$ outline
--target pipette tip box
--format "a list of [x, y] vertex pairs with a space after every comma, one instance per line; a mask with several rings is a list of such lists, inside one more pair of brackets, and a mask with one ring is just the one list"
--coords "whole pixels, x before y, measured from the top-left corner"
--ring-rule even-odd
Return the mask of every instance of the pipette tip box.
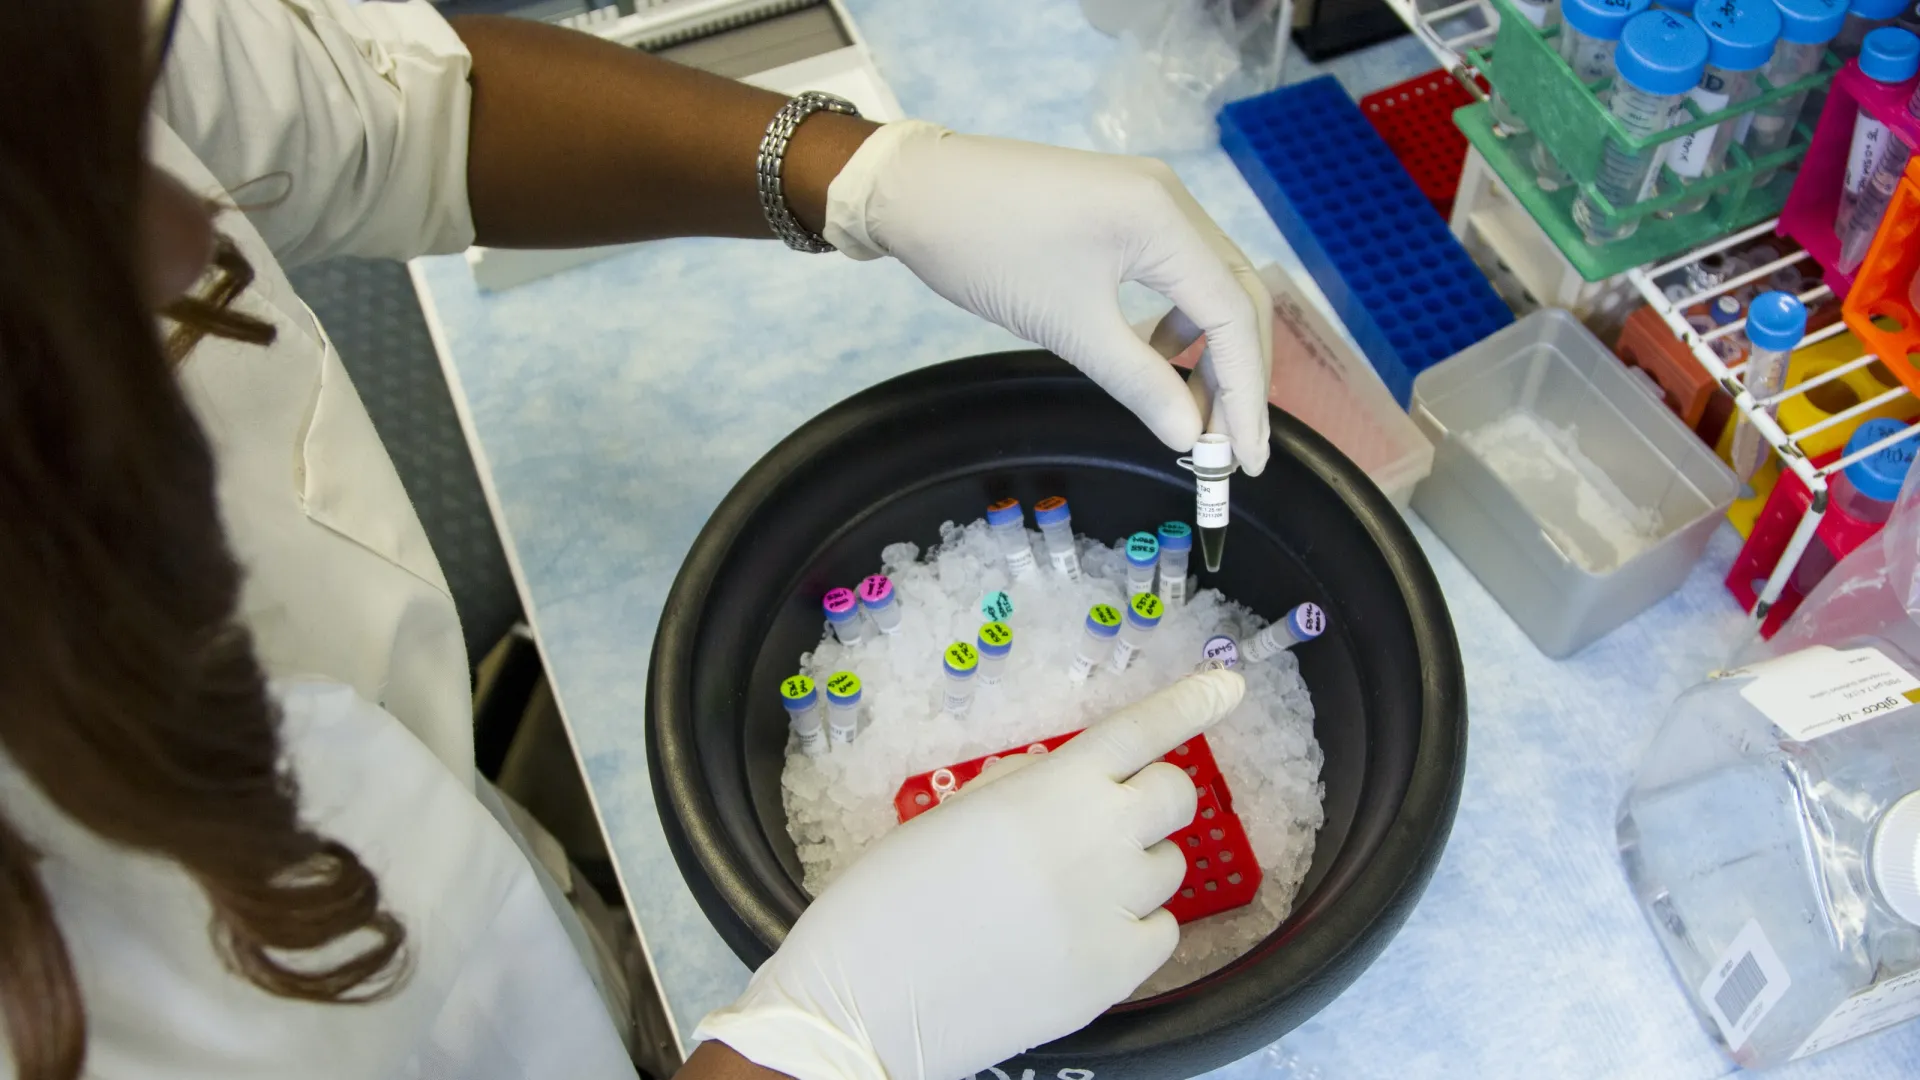
[[1414, 375], [1513, 322], [1512, 314], [1353, 100], [1329, 75], [1227, 105], [1220, 115], [1221, 143], [1402, 408], [1410, 401]]

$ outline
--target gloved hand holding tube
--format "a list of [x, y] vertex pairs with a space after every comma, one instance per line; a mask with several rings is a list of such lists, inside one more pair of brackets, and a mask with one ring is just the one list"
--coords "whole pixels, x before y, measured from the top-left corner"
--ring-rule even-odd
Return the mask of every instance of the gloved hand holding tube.
[[803, 1080], [948, 1080], [969, 1075], [1081, 1027], [1132, 992], [1170, 956], [1179, 938], [1175, 919], [1162, 907], [1187, 872], [1184, 856], [1165, 838], [1195, 814], [1196, 792], [1182, 769], [1156, 759], [1226, 715], [1243, 697], [1246, 685], [1235, 671], [1210, 671], [1188, 677], [1114, 714], [1047, 756], [1019, 755], [1019, 767], [995, 772], [954, 799], [887, 834], [809, 906], [778, 952], [757, 971], [739, 1001], [708, 1016], [694, 1033], [697, 1041], [717, 1040], [760, 1066]]
[[[1268, 458], [1267, 394], [1271, 351], [1270, 295], [1250, 264], [1163, 162], [955, 133], [922, 120], [882, 125], [854, 153], [829, 186], [824, 238], [856, 260], [892, 254], [938, 295], [1066, 358], [1139, 416], [1171, 448], [1185, 453], [1205, 430], [1228, 435], [1240, 467], [1257, 476]], [[1118, 307], [1119, 284], [1136, 280], [1170, 299], [1195, 334], [1205, 332], [1209, 346], [1187, 388], [1163, 357], [1134, 334]]]

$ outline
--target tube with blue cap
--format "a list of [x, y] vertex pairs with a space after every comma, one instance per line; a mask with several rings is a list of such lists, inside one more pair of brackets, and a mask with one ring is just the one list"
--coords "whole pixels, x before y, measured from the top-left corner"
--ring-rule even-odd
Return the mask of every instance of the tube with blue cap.
[[1244, 661], [1256, 662], [1268, 659], [1301, 643], [1315, 639], [1325, 631], [1327, 622], [1324, 612], [1317, 604], [1309, 602], [1298, 605], [1277, 622], [1263, 629], [1238, 650]]
[[[1842, 243], [1836, 266], [1844, 273], [1851, 273], [1863, 263], [1913, 152], [1887, 125], [1861, 108], [1855, 119], [1835, 230]], [[1904, 83], [1920, 71], [1920, 37], [1900, 28], [1884, 28], [1871, 31], [1857, 60], [1861, 74], [1883, 84]], [[1909, 113], [1918, 117], [1915, 107], [1920, 95], [1908, 104]]]
[[1168, 607], [1183, 604], [1186, 596], [1186, 581], [1192, 545], [1192, 529], [1183, 522], [1169, 521], [1158, 527], [1157, 534], [1159, 551], [1158, 564], [1159, 596]]
[[[1807, 317], [1806, 307], [1796, 298], [1776, 290], [1758, 296], [1749, 309], [1746, 333], [1750, 346], [1747, 367], [1742, 376], [1743, 384], [1757, 403], [1778, 394], [1784, 389], [1789, 354], [1797, 347], [1805, 332]], [[1742, 416], [1735, 430], [1732, 449], [1732, 463], [1739, 478], [1745, 483], [1763, 464], [1770, 449], [1761, 439], [1758, 430]], [[1777, 413], [1777, 404], [1763, 406], [1770, 417]]]

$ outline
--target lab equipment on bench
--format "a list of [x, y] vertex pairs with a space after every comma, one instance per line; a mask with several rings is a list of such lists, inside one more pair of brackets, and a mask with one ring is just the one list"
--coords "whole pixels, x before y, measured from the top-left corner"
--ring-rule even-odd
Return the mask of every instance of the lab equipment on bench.
[[[1861, 424], [1845, 445], [1845, 458], [1872, 451], [1833, 476], [1829, 488], [1829, 512], [1857, 526], [1870, 527], [1883, 525], [1890, 517], [1904, 481], [1915, 457], [1915, 443], [1906, 437], [1908, 424], [1884, 417]], [[1840, 558], [1815, 536], [1795, 569], [1791, 584], [1804, 598], [1832, 570]], [[1896, 440], [1875, 450], [1876, 445], [1891, 439]]]
[[[1726, 0], [1695, 10], [1695, 19], [1709, 40], [1709, 60], [1699, 82], [1685, 97], [1701, 114], [1714, 114], [1758, 96], [1755, 73], [1768, 63], [1781, 32], [1782, 20], [1774, 0]], [[1743, 118], [1735, 118], [1682, 136], [1669, 144], [1664, 163], [1671, 176], [1682, 183], [1721, 173], [1731, 144], [1744, 130]], [[1712, 194], [1702, 192], [1658, 212], [1667, 217], [1679, 217], [1704, 209]], [[1684, 123], [1687, 118], [1684, 103], [1671, 123]]]
[[[1566, 0], [1562, 7], [1563, 21], [1557, 36], [1557, 52], [1581, 83], [1589, 86], [1614, 77], [1616, 48], [1627, 21], [1650, 8], [1650, 0]], [[1570, 182], [1571, 178], [1543, 141], [1535, 140], [1532, 154], [1539, 185], [1546, 190], [1556, 190]]]
[[[1707, 65], [1710, 48], [1706, 34], [1692, 20], [1663, 11], [1646, 11], [1628, 21], [1615, 54], [1616, 75], [1607, 105], [1631, 137], [1642, 138], [1657, 134], [1674, 124], [1675, 111], [1688, 91], [1696, 87]], [[1608, 140], [1594, 187], [1614, 208], [1625, 208], [1650, 197], [1664, 148], [1656, 145], [1634, 150]], [[1609, 225], [1584, 191], [1574, 203], [1572, 215], [1590, 244], [1606, 244], [1630, 237], [1640, 224], [1636, 218]]]
[[1041, 531], [1052, 567], [1071, 581], [1078, 581], [1081, 573], [1072, 525], [1070, 505], [1066, 499], [1058, 496], [1051, 496], [1036, 502], [1034, 509], [1035, 523]]
[[1120, 631], [1122, 617], [1119, 609], [1107, 604], [1096, 604], [1089, 611], [1084, 623], [1084, 633], [1077, 643], [1075, 657], [1069, 672], [1070, 678], [1076, 682], [1085, 680], [1097, 665], [1113, 652], [1115, 640]]
[[1885, 641], [1858, 638], [1837, 648], [1820, 646], [1720, 675], [1680, 696], [1648, 751], [1618, 814], [1618, 843], [1633, 892], [1703, 1025], [1740, 1066], [1762, 1068], [1806, 1056], [1920, 1014], [1920, 708], [1920, 667]]
[[788, 715], [789, 723], [798, 740], [803, 751], [810, 756], [816, 756], [827, 751], [827, 739], [825, 729], [825, 709], [820, 700], [814, 681], [804, 674], [795, 674], [781, 683], [782, 704]]
[[1230, 503], [1229, 490], [1230, 478], [1237, 468], [1230, 444], [1225, 435], [1203, 434], [1195, 444], [1191, 456], [1180, 459], [1180, 464], [1193, 473], [1196, 479], [1195, 523], [1199, 531], [1205, 566], [1210, 573], [1217, 573], [1221, 568]]
[[1185, 603], [1188, 568], [1192, 544], [1192, 529], [1183, 522], [1171, 521], [1159, 526], [1157, 531], [1159, 596], [1166, 605], [1171, 606]]
[[[1783, 390], [1787, 376], [1788, 357], [1799, 344], [1806, 331], [1807, 310], [1797, 298], [1778, 292], [1768, 292], [1756, 298], [1749, 311], [1745, 333], [1749, 345], [1747, 367], [1742, 382], [1748, 394], [1770, 417], [1777, 415], [1777, 404], [1764, 404]], [[1737, 477], [1744, 482], [1763, 464], [1771, 450], [1751, 423], [1740, 416], [1734, 435], [1731, 458]]]
[[[1825, 61], [1828, 43], [1840, 32], [1846, 17], [1846, 0], [1773, 0], [1782, 22], [1780, 37], [1761, 75], [1771, 87], [1786, 87], [1820, 71]], [[1818, 109], [1808, 110], [1809, 92], [1799, 91], [1753, 111], [1743, 142], [1746, 153], [1756, 159], [1776, 153], [1788, 146], [1803, 112], [1818, 119]], [[1764, 185], [1775, 175], [1771, 169], [1755, 174], [1754, 185]]]
[[898, 632], [902, 617], [900, 606], [891, 579], [883, 574], [876, 574], [863, 579], [857, 591], [862, 608], [882, 632], [891, 635]]
[[[1851, 275], [1865, 258], [1913, 152], [1887, 125], [1863, 109], [1856, 113], [1834, 232], [1841, 239], [1838, 269]], [[1920, 70], [1920, 38], [1903, 29], [1885, 28], [1869, 33], [1858, 61], [1861, 74], [1886, 85], [1905, 83]], [[1920, 92], [1908, 101], [1908, 115], [1920, 118]]]
[[1030, 542], [1025, 530], [1023, 510], [1018, 500], [1007, 498], [993, 503], [988, 507], [986, 519], [998, 546], [1005, 559], [1010, 576], [1016, 580], [1033, 573], [1035, 565]]

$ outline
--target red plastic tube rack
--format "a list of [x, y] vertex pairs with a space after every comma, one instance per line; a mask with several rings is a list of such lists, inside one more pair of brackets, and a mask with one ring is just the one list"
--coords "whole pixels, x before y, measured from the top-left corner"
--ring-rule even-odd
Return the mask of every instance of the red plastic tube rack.
[[[1253, 900], [1263, 877], [1242, 823], [1233, 810], [1231, 793], [1204, 735], [1198, 735], [1165, 755], [1163, 759], [1183, 768], [1194, 782], [1198, 795], [1195, 819], [1170, 837], [1185, 854], [1189, 870], [1176, 893], [1165, 906], [1181, 924], [1244, 906]], [[1009, 756], [1049, 753], [1077, 735], [1077, 731], [911, 776], [901, 785], [895, 796], [896, 815], [903, 823], [952, 797], [991, 765]]]

